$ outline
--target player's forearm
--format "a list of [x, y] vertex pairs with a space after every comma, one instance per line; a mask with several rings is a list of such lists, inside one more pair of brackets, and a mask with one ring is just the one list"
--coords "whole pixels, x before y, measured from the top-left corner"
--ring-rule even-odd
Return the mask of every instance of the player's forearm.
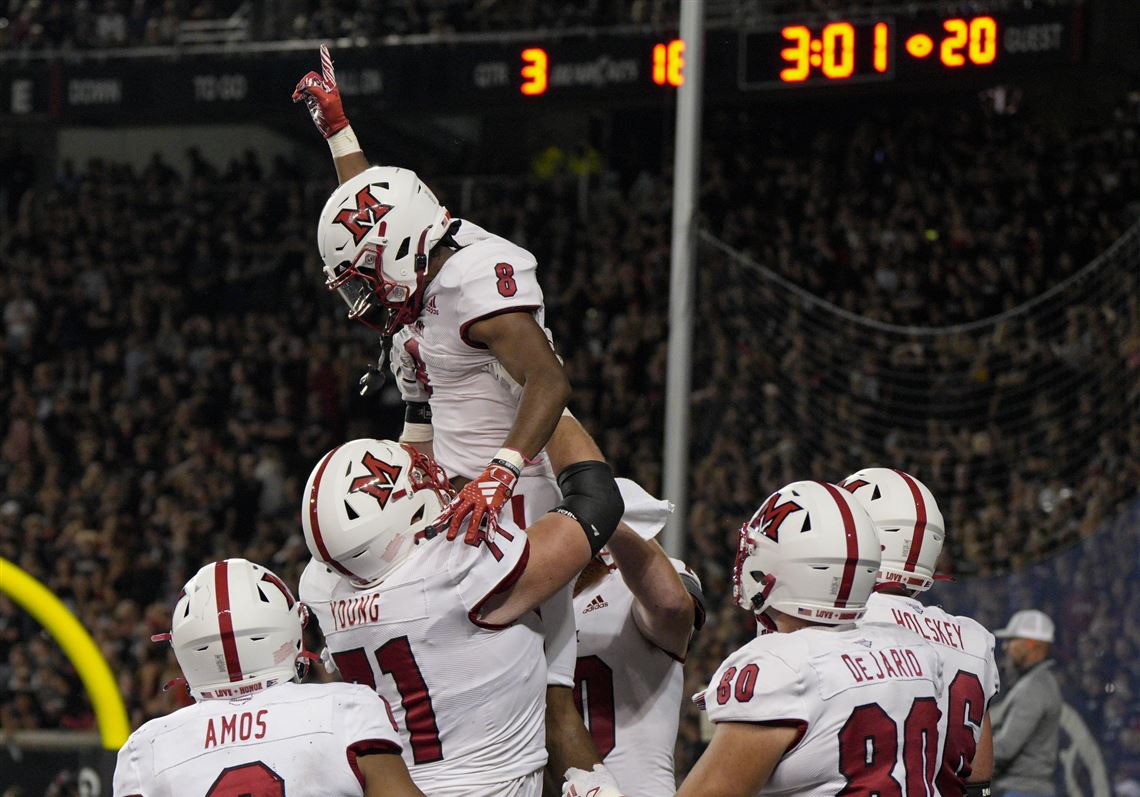
[[581, 461], [606, 461], [597, 444], [576, 418], [569, 414], [564, 414], [560, 418], [553, 433], [545, 446], [545, 450], [555, 474], [559, 473], [568, 466]]
[[695, 609], [692, 599], [666, 554], [656, 543], [643, 539], [626, 524], [620, 522], [607, 547], [620, 571], [624, 581], [635, 597], [634, 616], [640, 630], [650, 641], [668, 652], [681, 657], [686, 653], [693, 624]]
[[546, 731], [549, 772], [560, 785], [568, 768], [575, 767], [589, 771], [601, 760], [594, 744], [574, 704], [572, 690], [567, 687], [549, 686], [547, 690]]
[[971, 765], [971, 774], [967, 782], [974, 783], [989, 781], [993, 778], [994, 763], [992, 730], [988, 709], [984, 717], [981, 736], [977, 745]]
[[560, 366], [542, 368], [526, 375], [521, 398], [514, 424], [502, 447], [517, 450], [527, 459], [532, 459], [546, 446], [557, 426], [571, 391], [569, 383]]
[[339, 183], [342, 184], [369, 168], [370, 164], [362, 151], [358, 150], [338, 157], [334, 155], [333, 160]]

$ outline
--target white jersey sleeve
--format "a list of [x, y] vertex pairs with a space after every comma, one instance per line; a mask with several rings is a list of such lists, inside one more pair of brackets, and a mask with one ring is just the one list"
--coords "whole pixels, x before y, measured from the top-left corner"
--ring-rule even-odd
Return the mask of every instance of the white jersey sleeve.
[[357, 761], [361, 757], [374, 754], [400, 754], [402, 749], [391, 708], [387, 700], [365, 685], [345, 684], [336, 693], [336, 706], [337, 728], [342, 737], [342, 743], [351, 768], [364, 785]]
[[486, 348], [484, 344], [469, 338], [467, 332], [475, 322], [505, 313], [522, 311], [533, 313], [543, 308], [543, 295], [537, 279], [537, 263], [530, 253], [518, 247], [500, 247], [489, 252], [477, 262], [467, 265], [459, 286], [459, 298], [455, 306], [462, 340], [474, 348]]
[[140, 749], [133, 734], [118, 752], [112, 791], [113, 797], [144, 797], [144, 777], [141, 770]]
[[705, 694], [705, 704], [710, 720], [714, 722], [795, 723], [809, 723], [814, 712], [806, 697], [808, 688], [802, 669], [798, 669], [795, 659], [804, 657], [792, 655], [790, 663], [778, 645], [761, 646], [753, 642], [730, 655], [716, 671]]
[[[479, 616], [480, 607], [492, 596], [510, 589], [517, 581], [526, 567], [529, 556], [529, 542], [524, 533], [501, 528], [493, 540], [486, 540], [479, 546], [471, 546], [460, 541], [451, 543], [451, 554], [447, 560], [447, 567], [456, 589], [473, 622], [484, 626]], [[488, 551], [495, 560], [495, 566], [488, 566], [486, 561]]]

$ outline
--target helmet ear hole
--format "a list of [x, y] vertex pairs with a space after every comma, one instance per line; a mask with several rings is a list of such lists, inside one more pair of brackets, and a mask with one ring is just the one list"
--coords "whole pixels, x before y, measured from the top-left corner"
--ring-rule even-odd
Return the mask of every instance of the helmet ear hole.
[[426, 505], [421, 505], [414, 515], [411, 518], [410, 522], [414, 524], [422, 520], [424, 516], [426, 508]]
[[398, 249], [395, 259], [399, 260], [407, 256], [410, 248], [410, 237], [405, 237], [402, 241]]

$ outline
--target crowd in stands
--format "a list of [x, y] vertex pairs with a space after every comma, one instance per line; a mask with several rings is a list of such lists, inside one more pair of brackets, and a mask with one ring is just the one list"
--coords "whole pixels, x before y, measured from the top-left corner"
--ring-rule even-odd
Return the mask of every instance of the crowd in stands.
[[218, 41], [226, 41], [225, 35], [238, 35], [238, 40], [337, 39], [343, 37], [378, 40], [390, 35], [469, 33], [512, 30], [546, 30], [623, 25], [676, 25], [678, 0], [580, 0], [552, 3], [535, 0], [491, 0], [475, 3], [464, 0], [270, 0], [256, 3], [245, 0], [84, 0], [74, 3], [61, 0], [6, 0], [0, 4], [0, 49], [27, 50], [58, 49], [65, 50], [176, 45], [200, 41], [185, 35], [195, 23], [228, 21], [236, 25], [222, 28]]
[[[3, 0], [0, 4], [0, 51], [74, 50], [185, 45], [203, 42], [192, 33], [213, 22], [220, 42], [326, 39], [380, 40], [390, 35], [479, 33], [525, 30], [560, 30], [621, 26], [650, 26], [670, 28], [677, 25], [679, 0], [567, 0], [555, 3], [536, 0], [324, 0], [166, 0]], [[855, 14], [883, 6], [882, 0], [707, 0], [706, 17], [711, 26], [768, 24], [790, 15]], [[898, 3], [904, 14], [922, 5], [939, 5], [939, 0]], [[940, 0], [948, 8], [961, 7], [952, 0]], [[1074, 0], [1047, 0], [1053, 3], [1070, 3]]]
[[[180, 175], [157, 158], [143, 171], [103, 162], [61, 167], [50, 190], [30, 190], [11, 204], [0, 239], [0, 296], [5, 297], [0, 364], [0, 409], [7, 421], [0, 445], [0, 553], [34, 574], [75, 610], [115, 668], [134, 725], [188, 701], [183, 690], [162, 688], [178, 672], [171, 653], [148, 637], [167, 628], [173, 597], [204, 560], [237, 555], [267, 564], [295, 584], [307, 557], [297, 516], [303, 482], [322, 452], [346, 438], [397, 434], [403, 411], [394, 387], [363, 400], [355, 382], [377, 350], [377, 338], [343, 320], [343, 304], [324, 290], [310, 232], [333, 179], [306, 180], [290, 162], [266, 164], [251, 155], [216, 171], [202, 160]], [[1140, 314], [1133, 248], [1131, 269], [1118, 269], [1103, 292], [1082, 292], [1059, 314], [1060, 348], [1024, 325], [1019, 348], [932, 351], [921, 373], [972, 362], [971, 379], [991, 386], [1020, 369], [1034, 374], [1064, 361], [1092, 380], [1060, 407], [1020, 400], [1029, 421], [1002, 437], [1009, 407], [989, 393], [981, 432], [905, 430], [850, 447], [840, 432], [863, 428], [859, 405], [894, 396], [887, 380], [872, 389], [874, 363], [815, 360], [811, 309], [766, 287], [758, 274], [702, 254], [694, 390], [695, 433], [688, 560], [704, 581], [710, 616], [685, 669], [692, 692], [754, 627], [732, 603], [728, 581], [737, 530], [768, 492], [797, 477], [840, 478], [873, 457], [913, 470], [939, 494], [967, 495], [973, 472], [1012, 474], [985, 482], [982, 507], [958, 496], [943, 505], [954, 544], [944, 566], [964, 574], [1019, 567], [1065, 543], [1092, 536], [1135, 492], [1140, 475], [1140, 420], [1134, 412], [1140, 362]], [[778, 124], [762, 123], [763, 145], [734, 149], [731, 137], [711, 147], [702, 193], [706, 227], [779, 274], [851, 311], [877, 320], [928, 325], [976, 320], [1040, 294], [1099, 255], [1131, 225], [1127, 200], [1140, 196], [1138, 105], [1125, 105], [1113, 124], [1065, 134], [968, 105], [916, 110], [896, 124], [839, 125], [800, 142]], [[535, 251], [555, 340], [574, 386], [571, 406], [621, 473], [660, 490], [671, 209], [667, 175], [644, 173], [627, 185], [601, 179], [590, 198], [589, 228], [580, 217], [573, 179], [475, 189], [472, 220]], [[27, 616], [0, 594], [0, 729], [92, 726], [90, 707], [70, 666]], [[1121, 739], [1140, 734], [1140, 707], [1134, 646], [1069, 679], [1072, 700], [1122, 682]], [[699, 747], [695, 710], [686, 705], [678, 770], [684, 772]], [[1125, 582], [1111, 609], [1135, 622], [1136, 583]], [[856, 328], [835, 323], [834, 353], [857, 351]], [[1018, 445], [1036, 436], [1051, 446], [1020, 466]], [[851, 397], [811, 370], [822, 361], [840, 375]], [[1094, 442], [1079, 449], [1065, 442], [1078, 432]], [[1088, 407], [1113, 389], [1116, 404]], [[956, 387], [933, 381], [926, 396]]]

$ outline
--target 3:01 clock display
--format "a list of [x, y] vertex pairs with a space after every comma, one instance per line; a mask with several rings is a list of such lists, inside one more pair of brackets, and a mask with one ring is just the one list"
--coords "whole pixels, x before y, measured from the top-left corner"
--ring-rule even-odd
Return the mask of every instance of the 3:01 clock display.
[[[789, 24], [774, 29], [741, 33], [739, 80], [741, 89], [851, 82], [894, 80], [897, 73], [910, 75], [981, 71], [1001, 61], [1004, 53], [1023, 61], [1018, 46], [1024, 26], [1014, 26], [1006, 37], [1006, 19], [992, 15], [935, 17], [926, 14], [922, 18], [842, 20], [813, 24]], [[1054, 37], [1059, 47], [1060, 35]]]

